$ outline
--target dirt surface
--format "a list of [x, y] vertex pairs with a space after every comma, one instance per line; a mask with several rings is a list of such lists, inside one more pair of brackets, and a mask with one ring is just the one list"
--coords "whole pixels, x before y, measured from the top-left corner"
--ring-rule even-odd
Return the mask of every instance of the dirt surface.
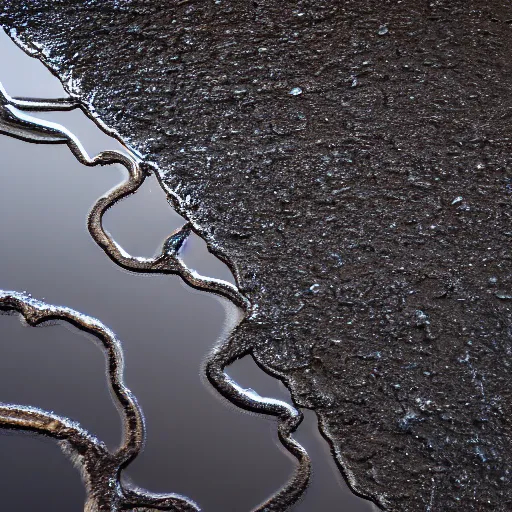
[[390, 1], [184, 0], [77, 1], [3, 0], [0, 22], [16, 31], [22, 42], [43, 44], [45, 61], [67, 82], [68, 88], [92, 103], [102, 119], [159, 166], [166, 183], [186, 201], [188, 214], [237, 269], [239, 286], [258, 308], [258, 315], [241, 326], [233, 340], [239, 347], [251, 348], [265, 368], [283, 373], [298, 405], [315, 409], [352, 489], [392, 511], [503, 511], [512, 509], [510, 418], [512, 330], [511, 221], [512, 3], [498, 0]]

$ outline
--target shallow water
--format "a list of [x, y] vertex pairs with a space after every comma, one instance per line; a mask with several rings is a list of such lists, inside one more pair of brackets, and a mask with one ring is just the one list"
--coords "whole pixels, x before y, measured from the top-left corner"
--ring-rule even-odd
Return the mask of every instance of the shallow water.
[[[0, 198], [0, 289], [26, 290], [50, 303], [65, 305], [99, 318], [119, 335], [125, 347], [127, 384], [138, 397], [146, 416], [148, 439], [145, 451], [127, 471], [136, 484], [155, 491], [180, 492], [197, 501], [206, 510], [248, 510], [285, 483], [295, 464], [281, 449], [276, 439], [276, 421], [241, 412], [223, 400], [199, 377], [202, 360], [215, 343], [237, 322], [237, 310], [225, 300], [188, 288], [176, 276], [138, 275], [119, 269], [95, 244], [84, 226], [87, 212], [97, 197], [120, 181], [123, 170], [115, 167], [87, 168], [78, 163], [65, 146], [37, 146], [1, 136], [2, 176]], [[83, 333], [60, 326], [24, 328], [14, 316], [0, 316], [1, 348], [1, 401], [36, 405], [79, 420], [83, 426], [113, 447], [120, 439], [119, 416], [107, 393], [102, 352]], [[125, 200], [105, 216], [105, 226], [123, 247], [136, 256], [154, 255], [164, 237], [182, 224], [181, 218], [171, 210], [155, 178], [149, 178], [137, 194]], [[19, 449], [25, 436], [1, 437], [4, 457], [24, 461], [34, 474], [49, 456], [51, 461], [42, 483], [37, 479], [37, 494], [43, 505], [65, 510], [76, 505], [54, 504], [56, 489], [49, 482], [73, 480], [62, 499], [83, 500], [83, 491], [76, 486], [76, 474], [68, 476], [70, 464], [56, 455], [57, 448], [48, 456], [44, 450]], [[334, 473], [330, 477], [321, 469], [315, 469], [314, 483], [297, 510], [314, 510], [322, 502], [322, 510], [370, 510], [368, 503], [354, 497]], [[244, 386], [255, 388], [261, 395], [290, 397], [282, 386], [245, 358], [228, 370]], [[184, 258], [191, 267], [206, 275], [232, 280], [227, 267], [208, 254], [200, 238], [193, 238], [184, 249]], [[63, 122], [79, 135], [90, 152], [106, 149], [104, 134], [89, 127], [84, 116], [44, 114], [44, 118]], [[316, 468], [323, 468], [326, 445], [314, 432], [314, 417], [309, 412], [297, 435], [310, 450]], [[4, 82], [10, 94], [28, 96], [60, 95], [56, 86], [54, 94], [17, 89], [11, 73]], [[12, 484], [3, 506], [29, 510], [34, 505], [19, 505]], [[0, 470], [0, 482], [7, 482], [8, 466]], [[6, 66], [4, 47], [13, 43], [2, 40], [2, 66]], [[30, 440], [30, 446], [49, 445], [49, 441]]]
[[82, 510], [85, 497], [85, 492], [78, 472], [73, 468], [72, 463], [63, 456], [59, 448], [54, 441], [40, 437], [34, 437], [19, 433], [5, 433], [0, 436], [0, 451], [3, 457], [3, 461], [1, 473], [1, 496], [0, 500], [3, 510], [32, 511], [78, 512]]
[[[201, 362], [223, 330], [226, 314], [221, 299], [186, 288], [177, 277], [135, 275], [119, 269], [94, 243], [85, 228], [85, 217], [90, 206], [101, 193], [115, 184], [119, 177], [117, 169], [91, 169], [78, 164], [66, 147], [37, 146], [2, 137], [0, 143], [6, 170], [0, 195], [1, 238], [3, 242], [0, 248], [0, 281], [3, 289], [26, 290], [50, 303], [68, 306], [100, 319], [115, 331], [124, 343], [127, 384], [137, 396], [146, 416], [148, 439], [145, 451], [130, 469], [129, 474], [137, 484], [156, 491], [175, 491], [191, 496], [206, 509], [219, 510], [228, 506], [244, 509], [256, 504], [286, 480], [294, 465], [278, 448], [273, 438], [274, 421], [241, 413], [217, 398], [199, 377]], [[57, 347], [46, 352], [48, 363], [41, 366], [41, 355], [25, 349], [16, 356], [16, 368], [23, 364], [23, 378], [13, 382], [10, 373], [1, 373], [2, 388], [9, 388], [8, 402], [29, 403], [81, 420], [85, 428], [112, 444], [120, 435], [119, 421], [112, 404], [88, 390], [89, 399], [77, 404], [69, 389], [81, 389], [89, 383], [77, 379], [75, 387], [61, 379], [55, 368], [68, 368], [69, 358]], [[97, 380], [102, 372], [81, 355], [78, 361], [87, 378]], [[23, 329], [21, 338], [28, 343], [37, 343], [34, 332], [65, 330], [61, 327]], [[2, 324], [18, 322], [12, 317], [2, 317]], [[48, 400], [43, 402], [38, 395], [44, 393]], [[69, 378], [80, 379], [73, 371]]]
[[[197, 292], [183, 285], [177, 276], [136, 275], [120, 269], [96, 246], [85, 227], [86, 214], [97, 197], [119, 182], [122, 176], [122, 167], [87, 168], [78, 163], [66, 146], [45, 146], [29, 144], [2, 135], [0, 142], [3, 163], [0, 196], [0, 281], [2, 289], [25, 290], [50, 303], [65, 305], [99, 318], [116, 332], [124, 343], [127, 384], [137, 396], [146, 416], [148, 437], [145, 451], [130, 468], [128, 474], [136, 484], [152, 490], [178, 492], [192, 497], [206, 510], [247, 510], [265, 498], [286, 481], [294, 464], [278, 447], [274, 437], [275, 423], [271, 420], [242, 413], [217, 397], [199, 376], [202, 360], [224, 331], [227, 316], [237, 317], [236, 309], [213, 295]], [[17, 317], [1, 316], [2, 329], [4, 370], [0, 376], [1, 388], [6, 390], [3, 401], [39, 406], [72, 417], [111, 446], [120, 440], [120, 426], [117, 413], [108, 396], [102, 354], [88, 338], [61, 327], [21, 328]], [[122, 213], [111, 210], [104, 223], [128, 250], [145, 249], [153, 254], [158, 248], [150, 245], [174, 230], [181, 222], [150, 178], [141, 190], [142, 194], [126, 199], [121, 205]], [[103, 149], [104, 136], [97, 129], [81, 138], [90, 152]], [[160, 198], [143, 208], [139, 198], [147, 192]], [[5, 443], [4, 458], [16, 457], [16, 446]], [[55, 488], [43, 488], [43, 503], [51, 503]], [[62, 466], [53, 466], [56, 478], [64, 478]], [[137, 201], [143, 216], [132, 208]], [[150, 233], [159, 238], [148, 237], [148, 221], [151, 225]], [[11, 84], [10, 95], [19, 94]], [[139, 240], [138, 246], [129, 244], [129, 240]], [[125, 210], [132, 205], [131, 216]]]

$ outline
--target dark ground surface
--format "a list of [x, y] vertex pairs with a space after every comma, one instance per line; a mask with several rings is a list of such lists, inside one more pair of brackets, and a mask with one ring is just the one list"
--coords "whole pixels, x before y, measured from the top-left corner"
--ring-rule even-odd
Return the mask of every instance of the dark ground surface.
[[[236, 343], [252, 348], [267, 368], [283, 372], [298, 404], [315, 409], [353, 488], [391, 511], [511, 510], [510, 384], [512, 279], [510, 272], [511, 210], [511, 64], [512, 4], [504, 1], [284, 1], [39, 1], [3, 0], [0, 22], [17, 30], [22, 41], [43, 43], [46, 61], [93, 103], [103, 120], [159, 165], [169, 186], [189, 202], [189, 215], [237, 268], [241, 288], [259, 308], [259, 315], [236, 332]], [[290, 94], [298, 86], [302, 94]]]

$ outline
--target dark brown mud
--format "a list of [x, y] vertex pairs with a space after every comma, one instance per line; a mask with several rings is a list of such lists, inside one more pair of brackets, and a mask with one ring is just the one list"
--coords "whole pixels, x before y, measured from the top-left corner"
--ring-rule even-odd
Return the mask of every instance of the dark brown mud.
[[376, 500], [383, 509], [402, 511], [433, 510], [510, 510], [510, 373], [512, 280], [510, 270], [511, 128], [511, 3], [492, 0], [418, 2], [346, 1], [299, 2], [218, 0], [210, 2], [126, 1], [12, 1], [4, 2], [0, 20], [27, 45], [42, 44], [39, 55], [85, 103], [158, 167], [165, 184], [183, 199], [181, 213], [200, 229], [219, 255], [231, 261], [240, 289], [258, 309], [232, 337], [232, 357], [251, 350], [266, 369], [282, 376], [299, 404], [316, 410], [341, 468], [355, 491]]

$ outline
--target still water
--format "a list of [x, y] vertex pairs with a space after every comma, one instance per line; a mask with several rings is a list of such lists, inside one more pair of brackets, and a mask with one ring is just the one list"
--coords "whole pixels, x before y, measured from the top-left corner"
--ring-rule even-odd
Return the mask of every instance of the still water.
[[[0, 136], [1, 167], [0, 206], [0, 289], [26, 291], [48, 303], [67, 306], [97, 318], [116, 332], [123, 343], [126, 365], [125, 380], [141, 404], [147, 423], [147, 443], [144, 451], [126, 473], [135, 484], [156, 492], [177, 492], [193, 499], [206, 511], [248, 511], [286, 482], [296, 464], [279, 446], [275, 420], [241, 412], [219, 396], [200, 375], [205, 356], [240, 319], [237, 309], [224, 299], [186, 287], [177, 276], [143, 275], [121, 270], [98, 248], [86, 229], [85, 218], [95, 200], [122, 180], [124, 168], [115, 166], [89, 168], [79, 164], [65, 145], [42, 146]], [[60, 324], [35, 328], [24, 326], [16, 316], [1, 315], [0, 320], [0, 401], [38, 406], [77, 420], [87, 429], [114, 448], [121, 440], [120, 418], [107, 390], [103, 354], [89, 337], [78, 330]], [[52, 441], [13, 433], [0, 433], [0, 445], [3, 461], [13, 461], [0, 467], [0, 501], [6, 510], [82, 510], [85, 495], [78, 474]], [[105, 217], [105, 227], [125, 250], [136, 256], [154, 256], [164, 239], [184, 222], [170, 207], [155, 177], [149, 177], [138, 192], [110, 210]], [[330, 510], [371, 511], [371, 504], [352, 495], [342, 480], [317, 429], [315, 415], [308, 411], [296, 437], [308, 449], [313, 461], [313, 483], [304, 500], [294, 508], [298, 511]], [[64, 97], [61, 85], [36, 61], [26, 56], [2, 33], [0, 37], [0, 79], [11, 96]], [[75, 132], [91, 155], [119, 146], [80, 112], [37, 114], [42, 118], [58, 122]], [[228, 373], [241, 384], [267, 396], [291, 400], [281, 384], [264, 373], [247, 357], [228, 368]], [[227, 267], [207, 252], [202, 241], [194, 236], [183, 250], [186, 263], [204, 275], [234, 281]]]

